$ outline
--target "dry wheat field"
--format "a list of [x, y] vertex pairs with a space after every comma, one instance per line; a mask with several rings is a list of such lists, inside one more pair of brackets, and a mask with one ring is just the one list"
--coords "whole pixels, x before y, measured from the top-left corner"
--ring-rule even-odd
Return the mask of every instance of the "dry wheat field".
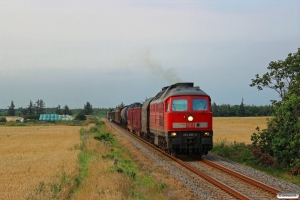
[[75, 178], [77, 175], [79, 165], [77, 161], [77, 155], [79, 151], [77, 147], [80, 145], [79, 127], [69, 126], [26, 126], [24, 127], [0, 127], [0, 199], [31, 199], [32, 195], [35, 196], [39, 195], [39, 192], [49, 190], [53, 190], [52, 194], [54, 194], [56, 187], [59, 186], [59, 180], [62, 175], [67, 178]]
[[238, 144], [239, 143], [251, 144], [251, 136], [255, 131], [256, 133], [256, 127], [260, 127], [261, 130], [267, 128], [267, 119], [270, 119], [270, 117], [214, 117], [213, 120], [214, 142], [215, 143], [220, 143], [220, 142], [225, 140], [229, 143], [233, 143], [235, 140]]
[[[81, 144], [79, 130], [82, 127], [68, 126], [38, 126], [10, 127], [0, 126], [0, 200], [5, 199], [53, 199], [53, 197], [43, 196], [42, 192], [49, 194], [55, 194], [55, 186], [59, 186], [60, 180], [63, 174], [69, 180], [74, 180], [78, 174], [78, 170], [79, 166], [77, 158], [80, 144]], [[214, 139], [214, 143], [218, 143], [225, 139], [230, 143], [234, 141], [250, 144], [251, 142], [250, 138], [256, 127], [266, 128], [267, 117], [218, 117], [213, 119]], [[71, 189], [72, 185], [70, 182], [70, 187], [63, 186], [64, 190]], [[80, 195], [75, 195], [73, 199], [80, 199]], [[70, 194], [70, 191], [66, 191], [65, 194]], [[83, 188], [87, 186], [83, 184], [82, 190]], [[58, 197], [56, 199], [64, 199]]]

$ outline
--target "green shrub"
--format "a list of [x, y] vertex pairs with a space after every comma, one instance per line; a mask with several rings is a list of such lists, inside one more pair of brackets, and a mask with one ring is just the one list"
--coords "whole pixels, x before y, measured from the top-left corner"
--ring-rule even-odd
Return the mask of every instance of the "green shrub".
[[95, 134], [94, 139], [101, 140], [110, 141], [112, 144], [115, 140], [111, 134], [109, 133], [100, 133], [96, 135]]
[[90, 133], [94, 133], [99, 132], [99, 128], [96, 126], [92, 126], [89, 130]]
[[39, 119], [39, 115], [34, 114], [32, 115], [28, 115], [27, 117], [27, 121], [28, 119], [33, 120], [38, 120]]
[[3, 118], [0, 118], [0, 122], [7, 122], [6, 118], [5, 117], [1, 117]]
[[83, 121], [87, 119], [87, 117], [82, 113], [80, 113], [76, 115], [75, 120], [79, 120]]

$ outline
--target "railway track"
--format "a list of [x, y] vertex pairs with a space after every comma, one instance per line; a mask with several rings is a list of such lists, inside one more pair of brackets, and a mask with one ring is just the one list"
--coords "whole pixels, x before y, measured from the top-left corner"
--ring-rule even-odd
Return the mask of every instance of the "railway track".
[[[198, 159], [194, 157], [192, 161], [184, 161], [181, 159], [170, 155], [164, 151], [149, 143], [143, 140], [130, 132], [115, 124], [111, 123], [117, 130], [125, 132], [143, 143], [159, 152], [169, 159], [177, 163], [194, 174], [204, 179], [216, 187], [220, 190], [225, 191], [229, 197], [225, 197], [223, 193], [217, 196], [223, 196], [222, 200], [223, 199], [279, 199], [275, 196], [281, 191], [279, 191], [273, 188], [241, 174], [216, 164], [215, 163], [205, 159]], [[209, 184], [203, 183], [199, 185], [207, 185]], [[211, 189], [213, 190], [222, 193], [216, 189]]]

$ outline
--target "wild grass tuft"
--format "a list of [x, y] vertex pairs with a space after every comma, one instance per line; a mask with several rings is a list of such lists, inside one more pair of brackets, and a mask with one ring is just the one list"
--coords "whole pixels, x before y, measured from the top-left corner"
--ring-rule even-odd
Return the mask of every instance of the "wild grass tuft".
[[94, 136], [94, 140], [95, 139], [102, 141], [100, 140], [108, 141], [112, 143], [116, 142], [115, 141], [114, 137], [109, 133], [107, 132], [101, 132], [99, 133]]
[[136, 167], [131, 160], [125, 159], [126, 160], [122, 160], [118, 161], [118, 164], [112, 166], [111, 169], [114, 171], [118, 171], [120, 173], [124, 173], [133, 180], [135, 180], [136, 176]]
[[66, 188], [71, 187], [72, 187], [72, 178], [67, 176], [66, 171], [65, 173], [64, 168], [62, 165], [62, 170], [60, 175], [58, 175], [55, 177], [53, 177], [52, 181], [46, 184], [44, 181], [41, 181], [38, 185], [34, 190], [34, 193], [30, 193], [27, 199], [51, 199], [66, 198], [68, 195], [68, 193], [65, 194], [64, 191]]

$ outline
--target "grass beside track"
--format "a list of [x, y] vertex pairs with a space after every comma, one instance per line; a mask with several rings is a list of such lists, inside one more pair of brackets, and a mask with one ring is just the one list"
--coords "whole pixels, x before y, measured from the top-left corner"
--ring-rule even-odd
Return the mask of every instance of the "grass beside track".
[[[132, 146], [131, 142], [125, 141], [128, 139], [121, 137], [115, 130], [108, 130], [106, 125], [102, 121], [98, 121], [95, 125], [80, 131], [82, 140], [81, 151], [79, 155], [80, 168], [79, 175], [76, 179], [78, 184], [71, 199], [141, 199], [145, 200], [149, 199], [181, 199], [185, 197], [189, 199], [196, 199], [189, 189], [182, 188], [182, 185], [173, 179], [166, 173], [166, 169], [160, 168], [154, 169], [153, 163], [145, 162], [145, 157], [142, 152]], [[167, 181], [173, 180], [172, 184]], [[178, 194], [180, 190], [181, 194]]]

